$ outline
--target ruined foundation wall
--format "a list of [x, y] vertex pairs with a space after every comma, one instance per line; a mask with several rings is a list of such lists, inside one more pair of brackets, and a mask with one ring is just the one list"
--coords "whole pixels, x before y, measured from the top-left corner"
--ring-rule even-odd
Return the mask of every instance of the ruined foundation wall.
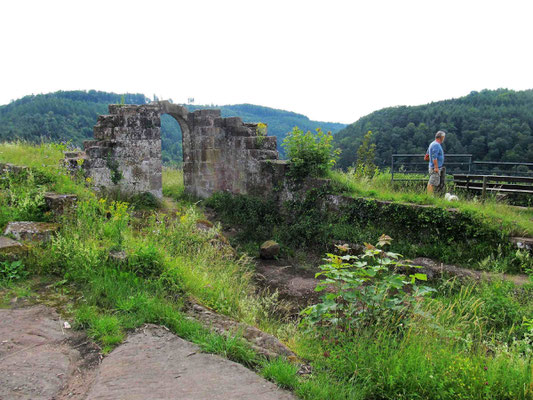
[[259, 133], [257, 124], [243, 123], [239, 117], [221, 118], [219, 110], [197, 110], [189, 114], [188, 122], [191, 129], [190, 148], [190, 155], [184, 159], [184, 175], [186, 190], [199, 197], [204, 198], [216, 192], [224, 191], [236, 194], [245, 194], [264, 195], [270, 193], [279, 179], [279, 174], [275, 173], [284, 167], [284, 162], [278, 160], [279, 156], [276, 147], [276, 137], [266, 136], [266, 129]]
[[94, 188], [101, 191], [119, 191], [126, 194], [150, 193], [158, 198], [162, 198], [162, 178], [160, 116], [159, 109], [150, 105], [143, 106], [117, 105], [109, 105], [110, 114], [100, 116], [94, 128], [94, 140], [84, 142], [86, 157], [83, 166]]
[[109, 105], [109, 115], [100, 116], [94, 128], [94, 140], [84, 142], [85, 155], [67, 155], [66, 163], [75, 166], [79, 158], [84, 159], [83, 167], [94, 188], [100, 191], [117, 191], [127, 194], [150, 193], [161, 199], [162, 194], [161, 135], [161, 114], [169, 114], [177, 120], [181, 128], [183, 137], [184, 181], [186, 191], [200, 198], [205, 198], [216, 192], [223, 191], [238, 194], [267, 195], [276, 187], [281, 185], [285, 177], [286, 162], [278, 159], [275, 137], [266, 136], [266, 129], [258, 130], [257, 124], [243, 123], [239, 117], [222, 118], [219, 110], [199, 110], [189, 113], [185, 107], [165, 102], [159, 102], [146, 105]]

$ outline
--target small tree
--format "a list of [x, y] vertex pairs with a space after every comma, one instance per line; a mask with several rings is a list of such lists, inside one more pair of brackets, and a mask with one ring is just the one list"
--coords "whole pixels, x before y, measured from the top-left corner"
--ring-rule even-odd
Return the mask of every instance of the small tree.
[[375, 154], [376, 144], [371, 142], [372, 135], [372, 131], [369, 130], [365, 135], [362, 143], [357, 151], [357, 159], [356, 164], [355, 173], [357, 177], [373, 177], [377, 170], [377, 166], [375, 164]]
[[291, 176], [296, 179], [301, 179], [307, 176], [321, 177], [326, 175], [329, 169], [334, 166], [341, 150], [333, 148], [333, 137], [330, 132], [325, 133], [318, 127], [315, 134], [308, 130], [306, 134], [299, 127], [294, 127], [292, 131], [287, 135], [282, 144], [282, 146], [286, 149], [287, 155], [291, 162], [290, 171]]
[[[403, 322], [411, 313], [417, 297], [424, 296], [435, 290], [429, 287], [417, 285], [417, 281], [427, 281], [427, 275], [414, 272], [407, 275], [399, 273], [399, 268], [407, 270], [421, 268], [400, 261], [401, 254], [386, 251], [382, 249], [385, 245], [389, 245], [393, 239], [388, 236], [382, 235], [375, 246], [365, 243], [366, 250], [359, 256], [347, 255], [325, 254], [327, 263], [319, 267], [322, 271], [315, 275], [324, 277], [314, 291], [325, 293], [321, 297], [321, 302], [306, 308], [301, 313], [304, 317], [304, 321], [312, 325], [341, 327], [345, 329], [361, 328], [380, 323], [397, 325]], [[346, 246], [336, 246], [342, 252], [347, 253], [350, 249]], [[324, 290], [329, 287], [328, 291]]]

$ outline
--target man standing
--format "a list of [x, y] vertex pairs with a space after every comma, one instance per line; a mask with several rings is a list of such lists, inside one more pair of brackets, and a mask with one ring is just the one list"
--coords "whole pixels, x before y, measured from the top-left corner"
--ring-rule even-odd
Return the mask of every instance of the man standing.
[[441, 185], [442, 172], [444, 161], [444, 153], [443, 149], [441, 145], [445, 138], [446, 133], [443, 131], [438, 131], [435, 136], [435, 139], [429, 146], [427, 153], [429, 156], [429, 182], [427, 188], [427, 194], [434, 194], [434, 188]]

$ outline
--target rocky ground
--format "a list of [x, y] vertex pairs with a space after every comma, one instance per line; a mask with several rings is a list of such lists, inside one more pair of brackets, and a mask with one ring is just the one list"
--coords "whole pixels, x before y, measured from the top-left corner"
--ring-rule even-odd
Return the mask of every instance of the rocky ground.
[[81, 333], [65, 327], [64, 322], [52, 308], [40, 305], [21, 308], [0, 310], [0, 400], [17, 400], [21, 399], [44, 400], [85, 399], [89, 400], [120, 399], [136, 400], [147, 399], [256, 399], [260, 400], [293, 399], [291, 394], [281, 390], [274, 384], [265, 380], [243, 366], [215, 355], [203, 354], [197, 346], [178, 337], [161, 326], [146, 325], [131, 333], [125, 342], [105, 357], [101, 356], [97, 347]]

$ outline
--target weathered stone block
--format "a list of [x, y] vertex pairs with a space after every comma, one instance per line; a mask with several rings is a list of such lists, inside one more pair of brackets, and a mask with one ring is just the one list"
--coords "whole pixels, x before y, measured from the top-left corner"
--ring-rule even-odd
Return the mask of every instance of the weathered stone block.
[[211, 137], [207, 137], [203, 140], [201, 145], [202, 147], [202, 149], [213, 149], [215, 144], [215, 139], [212, 135]]
[[233, 127], [242, 126], [243, 124], [242, 119], [239, 117], [227, 117], [229, 118], [225, 118], [225, 126], [228, 127]]
[[74, 209], [78, 199], [76, 195], [69, 194], [46, 193], [44, 197], [45, 203], [48, 209], [53, 212], [53, 214], [57, 216]]
[[111, 128], [124, 125], [124, 117], [120, 115], [102, 115], [98, 117], [97, 124], [95, 124], [99, 127], [106, 128]]
[[280, 245], [276, 242], [272, 240], [268, 240], [263, 243], [260, 247], [260, 257], [264, 259], [273, 259], [279, 255], [280, 249]]
[[52, 235], [59, 230], [59, 224], [42, 222], [20, 221], [7, 223], [8, 224], [3, 235], [11, 235], [18, 240], [25, 241], [46, 241], [50, 239]]
[[[94, 147], [98, 147], [98, 146], [100, 142], [99, 140], [87, 140], [83, 142], [83, 147], [86, 152], [88, 148]], [[68, 155], [73, 153], [65, 153], [65, 157], [68, 158], [76, 157], [79, 155], [77, 154], [72, 156]]]
[[105, 126], [100, 126], [96, 125], [93, 129], [93, 135], [96, 140], [107, 140], [114, 139], [113, 132], [114, 128]]
[[0, 174], [4, 174], [8, 173], [14, 175], [18, 175], [28, 170], [28, 167], [24, 166], [19, 166], [9, 163], [0, 163]]
[[245, 146], [246, 149], [256, 149], [260, 148], [260, 140], [258, 137], [254, 136], [250, 137], [244, 137], [243, 139]]
[[268, 136], [263, 138], [261, 148], [267, 150], [277, 151], [277, 138], [274, 136]]
[[244, 126], [237, 126], [229, 128], [229, 133], [233, 136], [254, 136], [255, 132], [251, 129]]
[[250, 156], [257, 160], [276, 160], [278, 157], [278, 152], [276, 151], [268, 150], [264, 150], [250, 149], [249, 152]]
[[26, 247], [19, 242], [12, 239], [4, 236], [0, 236], [0, 259], [15, 259], [22, 255], [26, 252]]

